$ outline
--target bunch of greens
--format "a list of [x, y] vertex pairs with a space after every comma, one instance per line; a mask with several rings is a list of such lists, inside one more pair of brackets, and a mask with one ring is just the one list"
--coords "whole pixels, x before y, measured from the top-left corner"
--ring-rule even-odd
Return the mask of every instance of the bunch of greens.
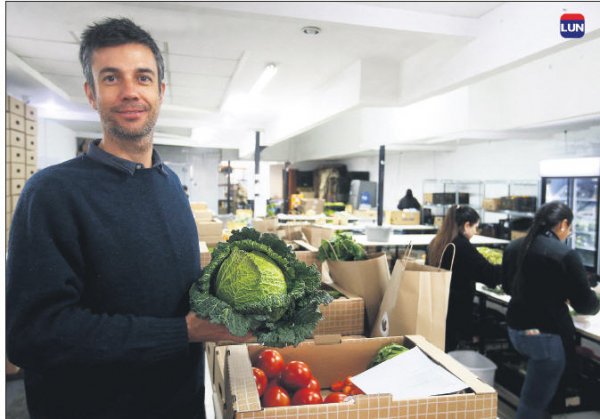
[[341, 232], [336, 232], [335, 236], [330, 240], [322, 240], [317, 256], [320, 261], [330, 260], [349, 261], [355, 261], [368, 259], [366, 253], [363, 247], [354, 241], [350, 234]]
[[501, 265], [502, 263], [503, 254], [502, 250], [498, 249], [495, 249], [487, 247], [477, 247], [477, 249], [484, 257], [489, 262], [494, 265]]
[[243, 336], [251, 331], [259, 342], [269, 346], [281, 347], [288, 345], [296, 345], [312, 335], [317, 323], [322, 318], [319, 308], [319, 304], [327, 304], [333, 299], [324, 291], [320, 290], [320, 275], [315, 265], [309, 266], [297, 260], [294, 254], [283, 241], [273, 234], [261, 234], [254, 229], [244, 228], [240, 231], [234, 231], [227, 242], [218, 244], [212, 254], [212, 260], [204, 270], [201, 277], [190, 288], [190, 306], [200, 317], [207, 318], [214, 323], [224, 324], [234, 336]]
[[400, 354], [409, 350], [405, 347], [396, 343], [392, 343], [381, 348], [373, 359], [369, 365], [369, 369]]

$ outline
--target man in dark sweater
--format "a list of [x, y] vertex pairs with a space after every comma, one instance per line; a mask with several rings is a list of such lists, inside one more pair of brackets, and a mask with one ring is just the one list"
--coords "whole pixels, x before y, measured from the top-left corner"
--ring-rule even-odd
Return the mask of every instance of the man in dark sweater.
[[27, 400], [31, 418], [81, 419], [102, 418], [204, 418], [203, 355], [201, 341], [224, 340], [244, 341], [230, 335], [225, 327], [200, 319], [189, 311], [188, 289], [200, 273], [198, 237], [190, 206], [177, 175], [164, 164], [152, 145], [154, 127], [165, 90], [163, 59], [154, 41], [149, 34], [128, 19], [109, 19], [87, 28], [82, 37], [80, 56], [86, 79], [85, 90], [91, 105], [100, 113], [104, 137], [92, 143], [87, 154], [40, 171], [27, 182], [15, 212], [10, 236], [7, 266], [7, 354], [14, 363], [24, 368]]

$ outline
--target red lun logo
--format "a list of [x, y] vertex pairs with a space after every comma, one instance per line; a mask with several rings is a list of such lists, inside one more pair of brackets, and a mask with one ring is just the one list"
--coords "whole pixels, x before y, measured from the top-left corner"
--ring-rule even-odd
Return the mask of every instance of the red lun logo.
[[573, 13], [568, 13], [562, 15], [560, 19], [560, 33], [563, 38], [582, 38], [585, 33], [585, 20], [583, 14]]

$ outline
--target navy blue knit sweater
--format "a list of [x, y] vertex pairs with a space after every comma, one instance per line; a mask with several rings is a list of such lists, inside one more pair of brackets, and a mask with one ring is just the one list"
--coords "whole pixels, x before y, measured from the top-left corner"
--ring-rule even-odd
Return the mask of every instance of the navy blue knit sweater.
[[135, 164], [111, 156], [93, 145], [89, 154], [40, 171], [27, 182], [16, 209], [11, 229], [7, 265], [7, 354], [14, 363], [24, 368], [27, 400], [32, 418], [199, 418], [203, 407], [203, 381], [202, 346], [188, 344], [185, 316], [189, 309], [188, 289], [200, 273], [198, 237], [188, 201], [176, 174], [163, 164], [155, 152], [153, 168], [135, 169]]

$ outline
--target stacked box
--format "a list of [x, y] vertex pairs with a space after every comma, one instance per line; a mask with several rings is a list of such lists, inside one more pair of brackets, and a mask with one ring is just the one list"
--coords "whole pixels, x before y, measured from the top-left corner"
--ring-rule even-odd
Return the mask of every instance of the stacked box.
[[5, 168], [6, 174], [5, 205], [5, 226], [6, 248], [8, 247], [9, 231], [13, 213], [16, 206], [22, 189], [26, 181], [37, 169], [37, 149], [36, 145], [37, 127], [37, 112], [34, 108], [11, 96], [6, 96], [6, 111], [5, 152], [6, 164]]
[[200, 220], [196, 219], [196, 225], [200, 242], [201, 241], [206, 242], [208, 246], [213, 246], [217, 243], [223, 241], [223, 223], [219, 220]]
[[395, 210], [391, 211], [390, 224], [395, 225], [418, 225], [420, 222], [420, 211], [400, 210]]

